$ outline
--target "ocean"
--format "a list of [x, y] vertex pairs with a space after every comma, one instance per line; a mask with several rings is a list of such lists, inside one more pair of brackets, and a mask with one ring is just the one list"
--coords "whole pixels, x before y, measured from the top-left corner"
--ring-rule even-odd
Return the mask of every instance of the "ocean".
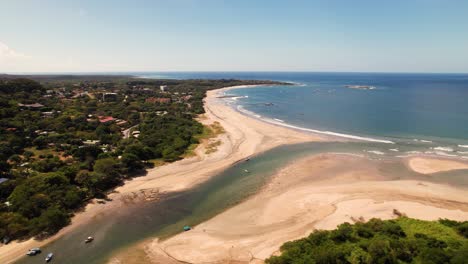
[[[290, 86], [267, 86], [248, 89], [233, 89], [225, 94], [233, 96], [222, 100], [237, 110], [251, 116], [268, 122], [301, 130], [315, 132], [363, 141], [389, 143], [395, 143], [395, 146], [377, 150], [369, 150], [375, 154], [383, 152], [402, 155], [401, 149], [408, 154], [421, 153], [464, 158], [468, 158], [468, 74], [424, 74], [380, 73], [321, 73], [287, 72], [175, 72], [171, 73], [140, 73], [139, 76], [151, 78], [200, 79], [243, 79], [274, 80], [295, 83]], [[369, 86], [373, 89], [353, 89], [345, 86]]]
[[[131, 73], [142, 77], [187, 79], [202, 78], [265, 79], [295, 82], [294, 86], [274, 86], [231, 90], [226, 92], [234, 97], [220, 99], [235, 109], [253, 117], [277, 124], [307, 131], [312, 130], [347, 139], [355, 138], [357, 142], [316, 142], [281, 146], [251, 157], [249, 161], [237, 163], [202, 183], [189, 190], [167, 194], [159, 200], [146, 203], [129, 203], [124, 210], [112, 211], [97, 216], [91, 221], [66, 234], [43, 248], [43, 252], [55, 252], [54, 261], [60, 263], [105, 263], [116, 253], [155, 236], [166, 238], [181, 232], [184, 225], [196, 226], [253, 195], [279, 170], [291, 162], [300, 158], [321, 153], [334, 153], [361, 154], [369, 157], [386, 180], [423, 180], [463, 187], [468, 187], [467, 170], [444, 172], [428, 175], [421, 175], [409, 170], [403, 160], [396, 157], [417, 153], [468, 158], [468, 148], [462, 147], [468, 144], [468, 106], [463, 103], [468, 93], [468, 75], [461, 75], [310, 73], [175, 73], [165, 74]], [[373, 90], [346, 89], [345, 85], [363, 85], [376, 86]], [[25, 257], [16, 262], [22, 264], [37, 263], [37, 258]], [[95, 242], [84, 245], [83, 240], [90, 235], [95, 236]]]

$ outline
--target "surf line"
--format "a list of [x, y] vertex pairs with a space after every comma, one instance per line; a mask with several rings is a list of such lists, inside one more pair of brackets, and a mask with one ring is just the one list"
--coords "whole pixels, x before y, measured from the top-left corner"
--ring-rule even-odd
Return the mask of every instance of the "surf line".
[[256, 117], [261, 120], [269, 123], [290, 128], [303, 131], [309, 132], [334, 136], [338, 137], [351, 139], [363, 141], [380, 143], [391, 144], [395, 144], [393, 141], [359, 136], [340, 133], [329, 131], [324, 131], [312, 129], [301, 127], [295, 126], [287, 123], [276, 121], [272, 119], [265, 118], [261, 118], [259, 117], [254, 113], [245, 109], [242, 105], [238, 105], [237, 108], [238, 111], [255, 118]]

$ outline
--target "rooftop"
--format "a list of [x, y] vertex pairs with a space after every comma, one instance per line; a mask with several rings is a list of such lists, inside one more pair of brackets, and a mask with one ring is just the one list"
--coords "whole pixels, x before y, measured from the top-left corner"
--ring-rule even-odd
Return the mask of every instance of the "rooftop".
[[4, 178], [0, 178], [0, 184], [1, 184], [9, 180], [10, 179]]

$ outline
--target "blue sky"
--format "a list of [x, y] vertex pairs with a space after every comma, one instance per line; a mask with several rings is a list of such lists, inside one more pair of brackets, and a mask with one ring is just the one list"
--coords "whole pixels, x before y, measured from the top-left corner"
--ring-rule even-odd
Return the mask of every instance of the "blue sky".
[[355, 71], [390, 72], [468, 72], [468, 1], [444, 0], [394, 0], [390, 1], [350, 0], [307, 1], [293, 0], [284, 1], [226, 0], [84, 0], [80, 1], [54, 0], [1, 0], [0, 5], [0, 72], [141, 71]]

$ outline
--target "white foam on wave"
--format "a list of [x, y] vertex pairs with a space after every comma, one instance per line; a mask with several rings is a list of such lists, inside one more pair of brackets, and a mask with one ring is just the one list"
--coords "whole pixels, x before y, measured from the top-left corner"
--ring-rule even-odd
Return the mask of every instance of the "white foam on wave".
[[420, 154], [423, 152], [417, 151], [408, 151], [404, 153], [412, 155], [415, 154]]
[[416, 142], [427, 143], [433, 143], [433, 141], [420, 139], [414, 139], [412, 140]]
[[373, 150], [370, 150], [366, 151], [366, 152], [378, 155], [384, 155], [385, 153], [381, 151]]
[[468, 145], [458, 145], [458, 147], [463, 148], [468, 148]]
[[243, 113], [250, 115], [255, 116], [255, 113], [245, 109], [242, 105], [237, 105], [237, 110]]
[[355, 153], [339, 152], [330, 152], [330, 154], [337, 155], [349, 156], [356, 157], [364, 158], [366, 156], [359, 154]]
[[395, 148], [393, 149], [389, 149], [389, 151], [398, 152], [399, 152], [399, 149]]
[[238, 101], [236, 100], [241, 99], [248, 98], [248, 96], [233, 96], [235, 97], [231, 97], [229, 98], [235, 101]]
[[[324, 131], [296, 126], [290, 124], [277, 121], [273, 119], [265, 118], [261, 118], [262, 120], [263, 121], [274, 124], [302, 131], [310, 132], [319, 134], [323, 134], [327, 135], [332, 136], [357, 140], [371, 142], [391, 144], [395, 144], [394, 142], [387, 140], [378, 139], [347, 134], [340, 133], [329, 131]], [[253, 112], [245, 109], [242, 105], [237, 105], [237, 110], [245, 114], [259, 118], [260, 118], [260, 116]]]
[[304, 86], [308, 86], [304, 83], [302, 83], [294, 81], [284, 81], [284, 82], [293, 84], [295, 86], [299, 86], [303, 87]]
[[434, 150], [439, 151], [453, 152], [454, 150], [454, 149], [449, 147], [445, 147], [440, 146], [438, 147], [431, 148]]
[[262, 118], [262, 116], [250, 111], [245, 109], [242, 105], [237, 105], [237, 110], [248, 115], [261, 119], [259, 118]]
[[273, 119], [276, 120], [276, 121], [284, 123], [284, 120], [279, 119], [275, 118]]
[[464, 154], [462, 155], [467, 154], [468, 154], [468, 151], [457, 151], [458, 154]]
[[434, 155], [436, 155], [446, 157], [458, 157], [458, 155], [454, 154], [450, 154], [446, 152], [440, 151], [426, 151], [425, 154]]
[[394, 144], [394, 142], [388, 140], [384, 140], [358, 136], [347, 134], [340, 133], [329, 131], [324, 131], [312, 129], [301, 127], [296, 126], [285, 123], [275, 122], [268, 121], [268, 119], [265, 119], [265, 121], [275, 124], [284, 126], [290, 128], [313, 133], [322, 134], [339, 137], [357, 140], [372, 142], [383, 143], [390, 144]]

